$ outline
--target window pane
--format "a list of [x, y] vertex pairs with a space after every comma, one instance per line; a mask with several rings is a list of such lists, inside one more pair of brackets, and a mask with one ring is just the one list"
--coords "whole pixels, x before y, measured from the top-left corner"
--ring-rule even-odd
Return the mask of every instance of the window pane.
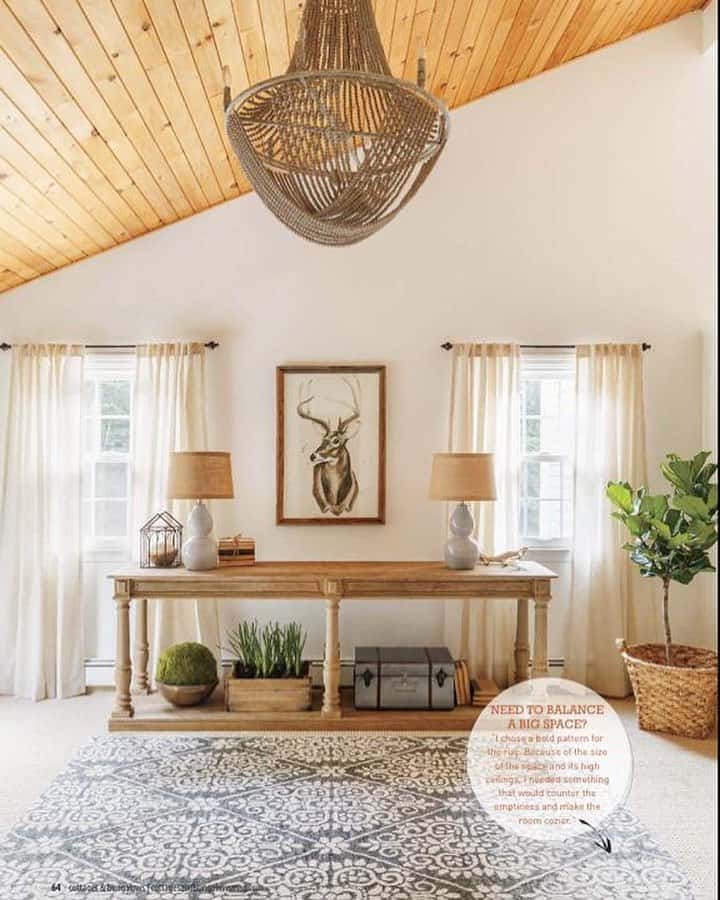
[[95, 496], [99, 498], [125, 498], [127, 494], [127, 463], [114, 463], [98, 462], [95, 466]]
[[129, 415], [130, 409], [130, 384], [126, 381], [109, 381], [100, 383], [101, 415]]
[[526, 497], [533, 498], [538, 498], [540, 495], [540, 462], [525, 462], [525, 468], [524, 491]]
[[561, 505], [560, 501], [540, 501], [539, 506], [539, 529], [538, 538], [542, 540], [550, 540], [562, 537], [562, 524]]
[[524, 413], [527, 415], [539, 415], [541, 411], [541, 387], [540, 382], [534, 381], [526, 381], [524, 384]]
[[102, 500], [95, 503], [95, 533], [97, 537], [121, 537], [127, 535], [127, 501]]
[[539, 501], [535, 500], [528, 500], [523, 503], [524, 509], [524, 526], [523, 531], [525, 536], [530, 537], [539, 537]]
[[101, 419], [101, 450], [107, 452], [107, 451], [118, 452], [129, 452], [129, 419]]
[[527, 419], [525, 425], [525, 452], [530, 453], [539, 452], [541, 448], [540, 435], [541, 424], [539, 419]]

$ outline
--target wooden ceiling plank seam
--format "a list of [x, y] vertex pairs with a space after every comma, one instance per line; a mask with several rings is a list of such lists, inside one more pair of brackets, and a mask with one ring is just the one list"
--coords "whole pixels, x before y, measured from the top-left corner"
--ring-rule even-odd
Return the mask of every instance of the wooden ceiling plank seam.
[[145, 6], [177, 83], [189, 109], [224, 198], [231, 199], [239, 194], [234, 174], [207, 95], [176, 4], [170, 0], [145, 0]]
[[24, 281], [31, 280], [43, 273], [29, 266], [21, 260], [5, 250], [0, 245], [0, 268], [14, 272]]
[[[105, 52], [114, 72], [123, 84], [125, 90], [138, 111], [178, 183], [191, 212], [207, 208], [208, 202], [165, 110], [142, 66], [121, 21], [110, 0], [77, 0], [90, 29]], [[175, 206], [179, 216], [185, 212]]]
[[506, 0], [499, 19], [495, 26], [486, 54], [473, 86], [473, 92], [475, 96], [485, 95], [489, 90], [488, 86], [493, 72], [512, 29], [514, 19], [518, 14], [522, 0]]
[[601, 12], [588, 31], [578, 47], [578, 55], [583, 55], [590, 51], [591, 47], [595, 44], [596, 40], [602, 35], [603, 31], [614, 15], [618, 5], [620, 5], [619, 0], [615, 0], [615, 2], [607, 2]]
[[607, 5], [610, 0], [581, 0], [561, 38], [558, 42], [548, 62], [549, 66], [555, 66], [570, 55], [572, 47], [582, 40], [586, 32], [586, 27], [591, 27], [602, 11]]
[[444, 101], [449, 108], [453, 107], [471, 60], [481, 32], [483, 23], [490, 7], [490, 0], [472, 0], [472, 4], [468, 12], [463, 30], [458, 43], [458, 50], [449, 72], [446, 86], [443, 95]]
[[18, 235], [13, 232], [9, 232], [2, 227], [2, 223], [0, 220], [0, 250], [4, 252], [9, 253], [31, 268], [39, 274], [44, 274], [55, 269], [55, 265], [44, 257], [38, 254], [30, 247], [23, 242]]
[[26, 226], [16, 217], [0, 206], [0, 228], [14, 236], [38, 255], [45, 259], [55, 268], [63, 267], [72, 260], [32, 230]]
[[290, 56], [290, 50], [288, 42], [284, 5], [280, 0], [259, 0], [258, 7], [261, 27], [265, 42], [270, 70], [272, 76], [284, 74], [289, 64]]
[[537, 59], [530, 74], [535, 75], [548, 68], [548, 62], [556, 46], [569, 24], [581, 0], [568, 0], [549, 35], [548, 36], [545, 47], [543, 47]]
[[285, 19], [286, 36], [291, 55], [292, 54], [296, 41], [297, 34], [304, 4], [303, 0], [283, 0]]
[[416, 7], [416, 0], [398, 0], [395, 13], [390, 41], [388, 60], [391, 71], [398, 78], [402, 79], [409, 53], [409, 45]]
[[223, 151], [232, 171], [233, 185], [237, 195], [245, 179], [244, 173], [235, 154], [232, 150], [226, 132], [224, 115], [222, 66], [215, 41], [215, 36], [204, 5], [196, 0], [176, 0], [176, 6], [193, 59], [203, 88], [206, 101], [209, 105], [214, 119], [214, 124], [223, 147]]
[[659, 13], [658, 19], [652, 26], [664, 24], [690, 12], [694, 12], [702, 9], [705, 4], [704, 0], [700, 0], [697, 3], [691, 2], [686, 5], [684, 0], [669, 0]]
[[0, 292], [5, 292], [21, 284], [26, 283], [28, 279], [23, 279], [15, 273], [8, 270], [0, 271]]
[[162, 223], [177, 220], [177, 215], [125, 129], [133, 123], [120, 123], [88, 74], [57, 23], [52, 18], [41, 0], [1, 0], [12, 9], [18, 21], [61, 83], [90, 119], [94, 127], [127, 173], [132, 182], [142, 194], [146, 202], [144, 222], [150, 229]]
[[139, 107], [127, 90], [123, 80], [88, 20], [77, 0], [43, 0], [46, 9], [62, 32], [65, 39], [79, 62], [122, 128], [178, 218], [184, 218], [192, 212], [192, 206], [152, 131], [148, 127]]
[[532, 45], [537, 33], [554, 1], [555, 0], [538, 0], [532, 13], [526, 29], [507, 66], [502, 78], [500, 87], [504, 87], [516, 81], [520, 68]]
[[191, 161], [194, 173], [210, 206], [223, 202], [224, 195], [198, 129], [167, 57], [163, 46], [153, 26], [143, 0], [113, 0], [113, 6], [132, 46], [186, 154]]
[[0, 132], [0, 154], [20, 175], [37, 188], [45, 197], [51, 197], [55, 205], [70, 219], [99, 247], [106, 249], [117, 244], [116, 240], [98, 223], [73, 194], [67, 191], [34, 157], [3, 128]]
[[270, 78], [270, 65], [264, 40], [259, 10], [256, 0], [232, 0], [233, 11], [244, 58], [249, 86]]
[[668, 0], [654, 0], [647, 9], [643, 18], [638, 21], [637, 25], [638, 31], [642, 31], [652, 27], [659, 23], [661, 14], [668, 4]]
[[104, 247], [91, 237], [57, 205], [57, 191], [50, 187], [40, 190], [20, 172], [4, 157], [0, 156], [0, 169], [5, 177], [2, 180], [3, 186], [18, 198], [29, 205], [51, 225], [75, 244], [86, 256], [90, 256], [102, 249], [113, 247], [115, 243], [109, 243]]
[[428, 29], [426, 51], [426, 61], [427, 77], [426, 88], [430, 93], [434, 93], [433, 86], [436, 81], [436, 74], [440, 64], [441, 56], [446, 34], [454, 6], [454, 0], [435, 0], [430, 23]]
[[487, 83], [486, 93], [493, 92], [502, 86], [505, 73], [518, 48], [521, 44], [525, 35], [532, 16], [537, 6], [537, 0], [522, 0], [511, 24], [510, 30], [498, 56]]
[[88, 256], [59, 230], [51, 224], [21, 198], [5, 188], [0, 181], [0, 207], [15, 218], [58, 250], [62, 249], [63, 254], [72, 261], [77, 261]]
[[[2, 125], [10, 136], [28, 152], [43, 169], [68, 191], [97, 223], [118, 242], [123, 242], [131, 236], [127, 228], [103, 199], [101, 194], [80, 176], [76, 170], [38, 130], [35, 126], [21, 111], [6, 93], [0, 87], [0, 95], [5, 111], [2, 117]], [[125, 201], [104, 178], [103, 173], [98, 173], [111, 193], [111, 198], [121, 205], [123, 211], [132, 215], [132, 211]], [[133, 215], [133, 220], [142, 228], [138, 218]]]
[[204, 0], [205, 7], [215, 36], [215, 42], [221, 65], [226, 65], [230, 68], [232, 94], [236, 96], [250, 86], [241, 42], [233, 8], [232, 0]]
[[434, 72], [432, 83], [432, 93], [444, 99], [453, 65], [461, 52], [461, 40], [472, 8], [473, 0], [454, 0], [451, 16], [445, 34], [443, 43]]
[[387, 56], [389, 55], [396, 9], [398, 0], [383, 0], [383, 2], [379, 3], [375, 11], [376, 23], [383, 47]]
[[591, 50], [597, 49], [611, 42], [611, 36], [618, 27], [619, 23], [631, 16], [633, 9], [641, 4], [641, 0], [621, 0], [616, 5], [614, 13], [607, 21], [605, 25], [593, 44]]
[[3, 2], [0, 2], [0, 33], [4, 51], [19, 73], [31, 73], [24, 79], [27, 84], [31, 84], [38, 96], [65, 127], [89, 157], [106, 176], [117, 192], [125, 198], [139, 222], [138, 235], [148, 227], [148, 211], [150, 221], [155, 221], [155, 215], [144, 198], [136, 205], [132, 179], [81, 108], [68, 92], [37, 48]]
[[479, 29], [474, 41], [474, 46], [473, 50], [459, 84], [454, 100], [456, 105], [462, 105], [470, 101], [473, 97], [474, 85], [482, 68], [494, 33], [503, 11], [505, 0], [488, 0], [486, 9]]
[[617, 22], [616, 26], [612, 35], [612, 41], [618, 41], [622, 39], [622, 34], [625, 28], [632, 26], [634, 31], [635, 23], [639, 20], [640, 16], [644, 14], [646, 6], [646, 0], [636, 0], [629, 15]]
[[[406, 80], [416, 83], [417, 75], [418, 49], [427, 49], [429, 30], [435, 6], [435, 0], [417, 0], [409, 39], [407, 56], [402, 76]], [[430, 69], [430, 62], [429, 57], [426, 61], [426, 79], [429, 84], [432, 80], [432, 73]]]
[[536, 63], [566, 6], [572, 0], [553, 0], [545, 18], [537, 32], [535, 38], [528, 51], [527, 55], [523, 61], [518, 72], [517, 81], [521, 81], [533, 75]]

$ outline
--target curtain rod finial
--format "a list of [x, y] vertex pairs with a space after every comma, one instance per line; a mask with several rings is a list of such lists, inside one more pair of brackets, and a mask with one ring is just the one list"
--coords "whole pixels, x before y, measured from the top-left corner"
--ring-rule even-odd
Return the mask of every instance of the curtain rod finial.
[[11, 349], [12, 349], [12, 345], [8, 344], [10, 343], [2, 342], [4, 343], [0, 343], [0, 351], [7, 351]]
[[449, 341], [442, 344], [441, 345], [441, 349], [448, 351], [452, 349], [453, 349], [453, 344]]

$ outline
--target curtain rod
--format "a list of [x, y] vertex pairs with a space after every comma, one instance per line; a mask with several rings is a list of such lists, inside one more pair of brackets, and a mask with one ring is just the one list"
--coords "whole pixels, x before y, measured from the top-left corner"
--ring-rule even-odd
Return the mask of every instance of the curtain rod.
[[[135, 344], [113, 345], [95, 344], [97, 345], [84, 345], [85, 349], [90, 350], [131, 350], [136, 349], [137, 345]], [[207, 349], [213, 350], [219, 347], [219, 342], [212, 340], [211, 341], [205, 342], [204, 345]], [[4, 342], [0, 344], [0, 351], [7, 351], [12, 349], [12, 345]]]
[[[526, 345], [520, 345], [521, 349], [576, 349], [577, 345], [573, 344], [565, 345], [557, 345], [545, 344], [541, 345], [537, 344], [533, 345]], [[454, 344], [450, 342], [446, 342], [440, 345], [442, 349], [448, 351], [454, 348]], [[647, 351], [652, 349], [652, 345], [644, 341], [641, 346], [643, 351]]]

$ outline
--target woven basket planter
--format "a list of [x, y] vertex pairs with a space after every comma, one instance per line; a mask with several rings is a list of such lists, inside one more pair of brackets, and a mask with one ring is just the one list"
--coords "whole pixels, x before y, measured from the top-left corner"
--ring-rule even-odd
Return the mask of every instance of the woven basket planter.
[[662, 732], [694, 738], [707, 738], [715, 724], [717, 697], [717, 653], [711, 650], [683, 645], [672, 645], [672, 665], [666, 665], [665, 645], [661, 644], [647, 644], [627, 645], [624, 640], [618, 640], [617, 644], [625, 663], [636, 700], [639, 727], [644, 730]]

